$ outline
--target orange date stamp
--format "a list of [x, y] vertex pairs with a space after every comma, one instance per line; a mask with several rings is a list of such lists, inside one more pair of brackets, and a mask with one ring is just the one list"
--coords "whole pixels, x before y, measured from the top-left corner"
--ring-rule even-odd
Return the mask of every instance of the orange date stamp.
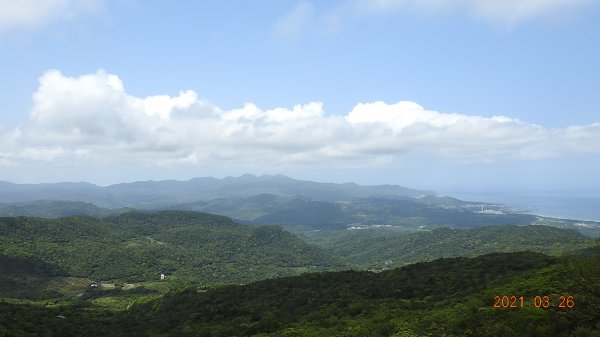
[[539, 295], [528, 298], [522, 296], [508, 295], [510, 296], [503, 295], [505, 296], [495, 296], [494, 301], [493, 308], [498, 309], [513, 309], [527, 307], [532, 307], [544, 309], [552, 308], [565, 309], [573, 309], [575, 306], [575, 298], [571, 295], [560, 295], [556, 296], [544, 295]]

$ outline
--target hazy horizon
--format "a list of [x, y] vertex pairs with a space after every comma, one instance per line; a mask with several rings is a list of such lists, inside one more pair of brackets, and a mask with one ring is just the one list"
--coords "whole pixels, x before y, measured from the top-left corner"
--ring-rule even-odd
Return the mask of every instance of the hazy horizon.
[[[343, 180], [335, 181], [305, 179], [293, 176], [283, 175], [289, 178], [299, 180], [313, 181], [321, 183], [355, 183], [362, 186], [375, 185], [395, 185], [420, 190], [426, 190], [434, 192], [439, 196], [448, 196], [467, 201], [494, 203], [502, 204], [516, 211], [524, 211], [528, 213], [544, 216], [592, 221], [600, 221], [600, 210], [597, 206], [600, 202], [600, 193], [596, 190], [550, 190], [514, 189], [508, 188], [484, 189], [466, 186], [456, 189], [421, 188], [414, 186], [403, 184], [379, 183], [380, 184], [358, 183], [354, 181], [347, 181]], [[213, 178], [220, 179], [242, 177], [241, 176], [199, 176], [186, 179], [154, 179], [117, 182], [113, 184], [101, 185], [85, 181], [58, 181], [52, 183], [89, 183], [99, 186], [104, 187], [116, 184], [149, 181], [162, 181], [166, 180], [179, 181], [185, 181], [196, 178]], [[248, 173], [244, 174], [260, 177], [267, 175], [273, 177], [273, 174], [257, 174]]]
[[447, 2], [340, 0], [324, 3], [306, 1], [260, 2], [205, 3], [187, 2], [169, 4], [128, 1], [90, 0], [82, 2], [47, 1], [42, 5], [26, 1], [6, 7], [0, 18], [0, 44], [3, 50], [2, 72], [7, 80], [0, 83], [0, 180], [22, 183], [86, 181], [101, 185], [144, 180], [187, 179], [199, 176], [238, 176], [245, 173], [286, 175], [305, 180], [367, 184], [393, 184], [445, 193], [505, 190], [515, 192], [566, 191], [574, 195], [600, 191], [600, 96], [595, 93], [600, 86], [600, 46], [600, 6], [591, 1]]

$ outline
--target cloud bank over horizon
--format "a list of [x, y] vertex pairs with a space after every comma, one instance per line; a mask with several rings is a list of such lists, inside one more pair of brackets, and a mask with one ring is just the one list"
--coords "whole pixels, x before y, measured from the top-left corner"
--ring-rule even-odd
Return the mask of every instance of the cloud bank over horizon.
[[267, 167], [282, 171], [288, 168], [318, 167], [337, 168], [377, 168], [401, 161], [409, 153], [462, 162], [504, 162], [554, 158], [571, 155], [600, 155], [600, 124], [569, 126], [562, 128], [549, 128], [505, 116], [477, 116], [429, 110], [414, 102], [402, 101], [390, 104], [379, 101], [356, 104], [353, 109], [345, 114], [325, 113], [322, 102], [311, 102], [288, 108], [263, 109], [249, 102], [239, 109], [225, 110], [201, 98], [192, 90], [181, 91], [176, 96], [164, 95], [139, 97], [129, 94], [120, 78], [103, 70], [77, 77], [69, 77], [56, 70], [49, 70], [39, 78], [39, 87], [33, 95], [33, 104], [27, 122], [11, 130], [0, 129], [0, 168], [17, 170], [23, 166], [84, 168], [101, 167], [110, 170], [120, 166], [172, 168], [211, 168], [228, 167], [243, 171], [259, 171]]

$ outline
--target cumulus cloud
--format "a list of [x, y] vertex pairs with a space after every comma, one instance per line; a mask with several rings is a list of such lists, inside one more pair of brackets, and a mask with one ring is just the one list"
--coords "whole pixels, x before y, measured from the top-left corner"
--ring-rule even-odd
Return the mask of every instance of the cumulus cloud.
[[338, 115], [325, 113], [322, 102], [313, 102], [288, 108], [264, 109], [249, 103], [238, 109], [224, 110], [202, 99], [193, 91], [182, 91], [178, 94], [138, 97], [128, 94], [119, 76], [102, 71], [78, 77], [70, 77], [52, 69], [41, 76], [39, 86], [33, 97], [33, 105], [28, 122], [16, 129], [0, 131], [0, 165], [6, 167], [29, 163], [75, 167], [82, 166], [107, 167], [124, 164], [148, 167], [185, 168], [212, 168], [224, 166], [245, 170], [284, 167], [376, 167], [401, 158], [408, 153], [424, 154], [457, 160], [486, 162], [543, 158], [576, 153], [599, 154], [600, 124], [554, 128], [548, 128], [504, 116], [487, 117], [431, 111], [414, 102], [402, 101], [391, 104], [380, 102], [358, 103], [349, 113]]
[[4, 0], [0, 0], [0, 30], [25, 27], [28, 28], [41, 26], [55, 20], [67, 18], [72, 18], [82, 14], [95, 11], [102, 6], [104, 0]]

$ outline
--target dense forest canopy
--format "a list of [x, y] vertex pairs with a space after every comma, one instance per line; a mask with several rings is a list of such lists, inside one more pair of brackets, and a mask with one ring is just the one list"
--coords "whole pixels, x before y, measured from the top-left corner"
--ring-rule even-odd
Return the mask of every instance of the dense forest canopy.
[[[159, 298], [144, 302], [132, 302], [128, 307], [118, 311], [95, 307], [88, 302], [78, 301], [60, 304], [38, 305], [0, 301], [0, 330], [9, 335], [30, 336], [40, 335], [89, 336], [361, 336], [574, 336], [598, 336], [600, 332], [597, 318], [600, 313], [600, 261], [597, 255], [584, 258], [555, 258], [536, 253], [498, 253], [472, 258], [442, 259], [378, 273], [350, 271], [322, 273], [266, 280], [242, 286], [224, 286], [200, 292], [193, 288], [172, 291]], [[495, 296], [523, 297], [523, 306], [494, 308]], [[573, 307], [560, 307], [560, 296], [571, 299]], [[541, 304], [546, 296], [549, 302], [547, 307]]]
[[88, 278], [99, 282], [117, 279], [130, 282], [155, 280], [162, 272], [174, 278], [205, 284], [244, 283], [263, 278], [296, 274], [305, 271], [331, 270], [341, 267], [342, 263], [322, 249], [308, 244], [277, 226], [252, 226], [239, 224], [226, 217], [194, 212], [172, 211], [153, 213], [127, 213], [116, 216], [101, 218], [78, 216], [56, 219], [49, 219], [26, 217], [0, 218], [0, 253], [6, 256], [33, 256], [64, 271], [70, 276]]
[[[301, 231], [303, 240], [279, 226], [243, 225], [223, 216], [189, 211], [125, 212], [97, 217], [79, 215], [60, 218], [0, 217], [0, 304], [0, 333], [9, 336], [61, 335], [66, 336], [359, 336], [451, 336], [480, 335], [535, 336], [593, 336], [600, 331], [594, 320], [598, 313], [599, 265], [597, 243], [574, 230], [536, 225], [498, 225], [469, 228], [440, 228], [404, 231], [394, 228], [334, 229]], [[493, 308], [495, 296], [509, 296], [522, 299], [523, 306], [518, 308]], [[557, 308], [562, 296], [576, 307]], [[553, 305], [546, 308], [536, 308], [545, 298]]]

